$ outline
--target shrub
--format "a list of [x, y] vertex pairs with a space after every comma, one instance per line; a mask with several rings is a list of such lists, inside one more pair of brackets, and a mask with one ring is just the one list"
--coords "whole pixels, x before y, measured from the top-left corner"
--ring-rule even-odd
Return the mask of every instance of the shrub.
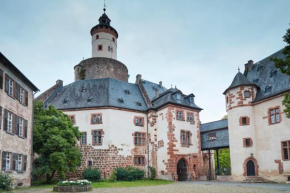
[[115, 170], [113, 170], [108, 180], [111, 182], [113, 182], [117, 181], [117, 171]]
[[156, 177], [156, 169], [154, 167], [150, 166], [149, 168], [150, 172], [150, 179], [155, 179]]
[[98, 168], [92, 168], [90, 167], [86, 169], [82, 172], [82, 175], [83, 179], [87, 179], [87, 180], [95, 182], [100, 180], [101, 178], [101, 174]]
[[12, 189], [13, 177], [12, 179], [9, 175], [5, 174], [0, 174], [0, 190], [8, 191]]
[[116, 171], [117, 180], [120, 181], [120, 180], [125, 181], [130, 181], [141, 180], [143, 177], [144, 179], [145, 171], [138, 168], [134, 168], [134, 167], [129, 166], [125, 168], [118, 168], [114, 171]]

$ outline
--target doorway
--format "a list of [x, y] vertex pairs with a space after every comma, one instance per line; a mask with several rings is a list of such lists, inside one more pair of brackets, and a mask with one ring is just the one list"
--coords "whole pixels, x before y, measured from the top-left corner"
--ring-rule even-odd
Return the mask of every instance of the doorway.
[[253, 161], [251, 160], [250, 159], [247, 163], [247, 176], [255, 176], [255, 165]]
[[187, 179], [187, 166], [186, 162], [182, 157], [182, 160], [181, 158], [177, 164], [177, 169], [178, 181], [186, 181]]

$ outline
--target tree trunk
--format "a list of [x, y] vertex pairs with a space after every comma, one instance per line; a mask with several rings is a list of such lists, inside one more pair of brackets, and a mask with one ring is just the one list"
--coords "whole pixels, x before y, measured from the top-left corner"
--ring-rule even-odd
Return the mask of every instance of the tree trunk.
[[56, 171], [53, 171], [51, 175], [49, 177], [49, 174], [46, 174], [46, 181], [47, 183], [51, 182], [51, 181], [53, 178]]

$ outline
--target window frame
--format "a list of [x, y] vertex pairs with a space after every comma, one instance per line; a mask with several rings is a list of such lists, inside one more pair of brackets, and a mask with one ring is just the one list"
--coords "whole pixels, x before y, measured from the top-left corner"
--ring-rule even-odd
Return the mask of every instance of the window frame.
[[182, 147], [190, 147], [188, 146], [192, 145], [192, 135], [191, 131], [185, 130], [180, 130], [180, 142]]
[[[285, 161], [290, 161], [290, 140], [286, 140], [288, 141], [281, 141], [281, 148], [282, 160]], [[286, 160], [285, 158], [285, 154], [284, 149], [286, 149], [288, 156], [287, 154], [288, 158]], [[286, 143], [286, 147], [283, 146], [283, 143]]]
[[145, 132], [137, 132], [133, 133], [134, 137], [133, 138], [133, 142], [135, 146], [146, 146], [146, 141], [147, 137]]
[[134, 120], [133, 121], [135, 126], [144, 127], [144, 117], [138, 116], [134, 116]]
[[[280, 106], [276, 106], [278, 107], [269, 108], [268, 111], [268, 121], [269, 125], [271, 125], [278, 124], [282, 122], [282, 116], [281, 116], [282, 114]], [[277, 114], [279, 117], [279, 123], [277, 120]], [[274, 117], [274, 122], [272, 122], [272, 117]], [[272, 110], [274, 113], [275, 114], [272, 114]], [[278, 114], [277, 112], [278, 109]]]
[[[194, 123], [194, 113], [192, 112], [187, 112], [187, 121], [191, 123]], [[192, 116], [189, 116], [190, 115]], [[192, 119], [189, 119], [190, 118]]]
[[[91, 115], [91, 125], [102, 124], [103, 123], [102, 120], [102, 113], [94, 113], [92, 114]], [[94, 122], [94, 116], [96, 116], [96, 122]], [[99, 120], [101, 121], [98, 121], [98, 116], [101, 118]]]
[[[250, 117], [246, 116], [241, 116], [239, 120], [239, 125], [242, 126], [246, 126], [250, 125]], [[246, 122], [242, 121], [245, 120], [246, 120]]]
[[[92, 130], [92, 145], [95, 146], [101, 146], [103, 143], [104, 132], [103, 129], [99, 129], [95, 130]], [[94, 140], [96, 137], [96, 141]]]
[[[135, 155], [133, 158], [133, 165], [136, 166], [145, 166], [146, 164], [146, 160], [144, 155]], [[137, 159], [137, 164], [136, 162]]]
[[[249, 90], [245, 90], [244, 93], [244, 98], [250, 98], [251, 96], [251, 92]], [[246, 95], [247, 92], [248, 95]]]
[[184, 121], [184, 111], [182, 110], [177, 109], [176, 112], [176, 120], [183, 121]]
[[[251, 138], [249, 137], [247, 138], [243, 138], [243, 147], [248, 148], [253, 146], [253, 142]], [[247, 146], [247, 140], [249, 140], [249, 144]]]
[[100, 44], [99, 43], [97, 51], [98, 50], [99, 51], [103, 51], [103, 46], [104, 45]]
[[208, 141], [215, 141], [216, 139], [216, 132], [212, 132], [208, 133]]
[[13, 133], [13, 120], [14, 114], [11, 112], [7, 110], [7, 121], [6, 132], [11, 133]]
[[68, 115], [71, 120], [74, 126], [75, 124], [76, 126], [76, 115]]
[[[87, 132], [81, 132], [82, 136], [81, 134], [80, 142], [80, 145], [87, 145]], [[83, 143], [83, 142], [84, 136], [83, 138], [84, 135], [85, 133], [85, 143]]]

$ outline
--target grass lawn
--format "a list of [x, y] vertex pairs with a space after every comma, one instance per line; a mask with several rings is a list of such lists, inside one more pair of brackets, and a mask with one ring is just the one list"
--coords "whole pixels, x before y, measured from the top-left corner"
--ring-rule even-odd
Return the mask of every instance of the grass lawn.
[[[162, 185], [174, 183], [172, 181], [158, 180], [151, 180], [143, 179], [145, 180], [131, 181], [124, 181], [110, 182], [106, 181], [100, 182], [93, 182], [92, 184], [93, 188], [111, 188], [128, 187], [136, 187], [149, 186]], [[42, 188], [40, 189], [49, 188], [54, 188], [52, 187], [58, 183], [56, 182], [54, 182], [50, 184], [44, 184], [41, 182], [35, 181], [37, 182], [33, 182], [33, 185], [29, 188]]]

